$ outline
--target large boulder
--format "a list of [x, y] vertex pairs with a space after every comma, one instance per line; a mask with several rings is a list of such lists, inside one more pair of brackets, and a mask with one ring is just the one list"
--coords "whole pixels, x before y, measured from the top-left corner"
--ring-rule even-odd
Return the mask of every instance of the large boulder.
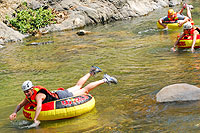
[[182, 84], [175, 84], [167, 86], [163, 88], [157, 93], [156, 97], [156, 101], [159, 102], [167, 102], [182, 101], [199, 100], [200, 100], [200, 88], [196, 87], [196, 86], [184, 83], [180, 83]]
[[0, 33], [0, 40], [3, 40], [1, 41], [0, 42], [2, 43], [3, 42], [7, 42], [12, 41], [13, 42], [20, 41], [24, 40], [22, 39], [26, 37], [26, 36], [17, 31], [16, 31], [9, 27], [7, 27], [7, 25], [2, 22], [0, 22], [0, 30], [1, 28]]

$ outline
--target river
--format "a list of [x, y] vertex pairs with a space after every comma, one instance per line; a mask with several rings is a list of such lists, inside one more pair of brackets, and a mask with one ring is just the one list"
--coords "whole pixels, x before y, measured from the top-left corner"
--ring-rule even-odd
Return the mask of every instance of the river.
[[[5, 133], [10, 132], [198, 132], [200, 129], [200, 101], [163, 103], [156, 103], [155, 96], [158, 91], [165, 86], [177, 83], [188, 83], [199, 87], [200, 77], [200, 51], [198, 50], [192, 54], [190, 50], [186, 50], [173, 53], [170, 50], [176, 40], [177, 35], [180, 34], [181, 30], [172, 30], [164, 31], [156, 28], [156, 21], [167, 13], [168, 8], [163, 8], [152, 12], [145, 16], [122, 21], [114, 22], [102, 25], [88, 26], [83, 29], [93, 33], [83, 36], [76, 35], [77, 30], [50, 33], [39, 37], [30, 37], [25, 39], [23, 43], [8, 43], [5, 48], [0, 50], [0, 108], [1, 112], [0, 117], [0, 131]], [[85, 74], [89, 71], [92, 64], [99, 67], [104, 71], [90, 78], [87, 83], [101, 79], [105, 73], [113, 76], [117, 78], [119, 83], [116, 85], [102, 85], [89, 92], [95, 97], [96, 103], [95, 108], [90, 112], [75, 118], [52, 121], [42, 121], [40, 127], [29, 129], [22, 129], [20, 126], [27, 122], [24, 118], [22, 111], [18, 112], [17, 121], [11, 122], [8, 118], [16, 106], [24, 97], [21, 87], [22, 83], [26, 80], [31, 80], [34, 85], [42, 85], [50, 90], [54, 90], [60, 87], [68, 88], [72, 86]], [[192, 12], [195, 25], [200, 26], [199, 14], [200, 10], [198, 1], [192, 1], [194, 8]], [[46, 42], [53, 41], [52, 43], [35, 46], [28, 46], [26, 45], [35, 42]], [[174, 7], [175, 11], [180, 9], [181, 5]]]

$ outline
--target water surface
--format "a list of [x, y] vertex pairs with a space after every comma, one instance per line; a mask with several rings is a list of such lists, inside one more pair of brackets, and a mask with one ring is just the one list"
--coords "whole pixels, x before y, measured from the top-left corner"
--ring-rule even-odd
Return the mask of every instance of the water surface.
[[[169, 50], [176, 40], [177, 36], [182, 30], [171, 31], [163, 31], [156, 28], [156, 21], [167, 13], [168, 8], [163, 8], [152, 12], [145, 16], [103, 25], [89, 26], [83, 29], [93, 32], [85, 36], [76, 36], [78, 30], [58, 32], [47, 34], [40, 37], [34, 37], [26, 38], [23, 43], [15, 43], [7, 44], [5, 49], [0, 50], [0, 108], [1, 112], [0, 117], [0, 126], [1, 132], [82, 132], [86, 131], [93, 132], [172, 132], [196, 132], [200, 130], [199, 101], [191, 102], [158, 104], [155, 100], [155, 96], [158, 91], [165, 86], [176, 83], [186, 83], [198, 86], [200, 87], [199, 82], [200, 54], [199, 50], [192, 54], [189, 50], [182, 51], [174, 53]], [[96, 107], [90, 112], [76, 118], [53, 121], [44, 121], [38, 128], [28, 129], [22, 129], [23, 125], [27, 124], [20, 110], [17, 121], [11, 122], [7, 119], [17, 105], [25, 96], [21, 90], [21, 85], [25, 80], [29, 80], [33, 81], [34, 85], [41, 85], [51, 90], [61, 87], [67, 88], [73, 86], [83, 75], [87, 73], [92, 65], [98, 66], [104, 71], [93, 77], [91, 77], [86, 84], [90, 82], [102, 79], [104, 73], [114, 76], [118, 79], [119, 83], [116, 85], [109, 85], [105, 84], [98, 87], [91, 91], [96, 100]], [[194, 8], [192, 11], [194, 20], [196, 25], [200, 25], [199, 15], [200, 9], [196, 6], [200, 2], [193, 2]], [[54, 43], [36, 46], [25, 46], [33, 42], [44, 42], [47, 41], [54, 41]], [[181, 9], [181, 6], [176, 6], [175, 10]]]

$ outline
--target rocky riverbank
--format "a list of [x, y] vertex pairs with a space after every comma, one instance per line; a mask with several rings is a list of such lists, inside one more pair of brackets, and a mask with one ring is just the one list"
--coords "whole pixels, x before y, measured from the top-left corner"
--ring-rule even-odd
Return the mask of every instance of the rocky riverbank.
[[[40, 29], [41, 33], [46, 33], [56, 31], [69, 30], [83, 27], [86, 25], [92, 24], [103, 23], [102, 24], [134, 17], [146, 15], [150, 12], [159, 8], [180, 4], [183, 0], [125, 0], [26, 0], [28, 6], [34, 9], [38, 8], [42, 6], [46, 6], [60, 12], [58, 18], [61, 18], [57, 21], [60, 23], [50, 25], [44, 28]], [[21, 0], [0, 0], [0, 29], [1, 27], [0, 36], [0, 44], [4, 44], [5, 42], [14, 41], [22, 41], [25, 36], [18, 32], [8, 27], [3, 22], [6, 15], [10, 16], [18, 7]]]

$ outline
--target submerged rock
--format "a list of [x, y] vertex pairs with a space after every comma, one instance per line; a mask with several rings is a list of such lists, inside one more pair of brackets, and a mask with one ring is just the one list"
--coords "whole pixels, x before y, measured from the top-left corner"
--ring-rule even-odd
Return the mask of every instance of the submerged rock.
[[90, 31], [81, 30], [76, 33], [76, 34], [80, 36], [85, 35], [91, 33]]
[[196, 86], [185, 83], [180, 83], [182, 84], [175, 84], [167, 86], [163, 88], [157, 93], [156, 97], [156, 101], [159, 102], [166, 102], [183, 101], [200, 100], [200, 88], [196, 87]]
[[54, 43], [54, 41], [48, 41], [46, 42], [34, 42], [26, 45], [26, 46], [35, 45], [42, 45], [52, 43]]

